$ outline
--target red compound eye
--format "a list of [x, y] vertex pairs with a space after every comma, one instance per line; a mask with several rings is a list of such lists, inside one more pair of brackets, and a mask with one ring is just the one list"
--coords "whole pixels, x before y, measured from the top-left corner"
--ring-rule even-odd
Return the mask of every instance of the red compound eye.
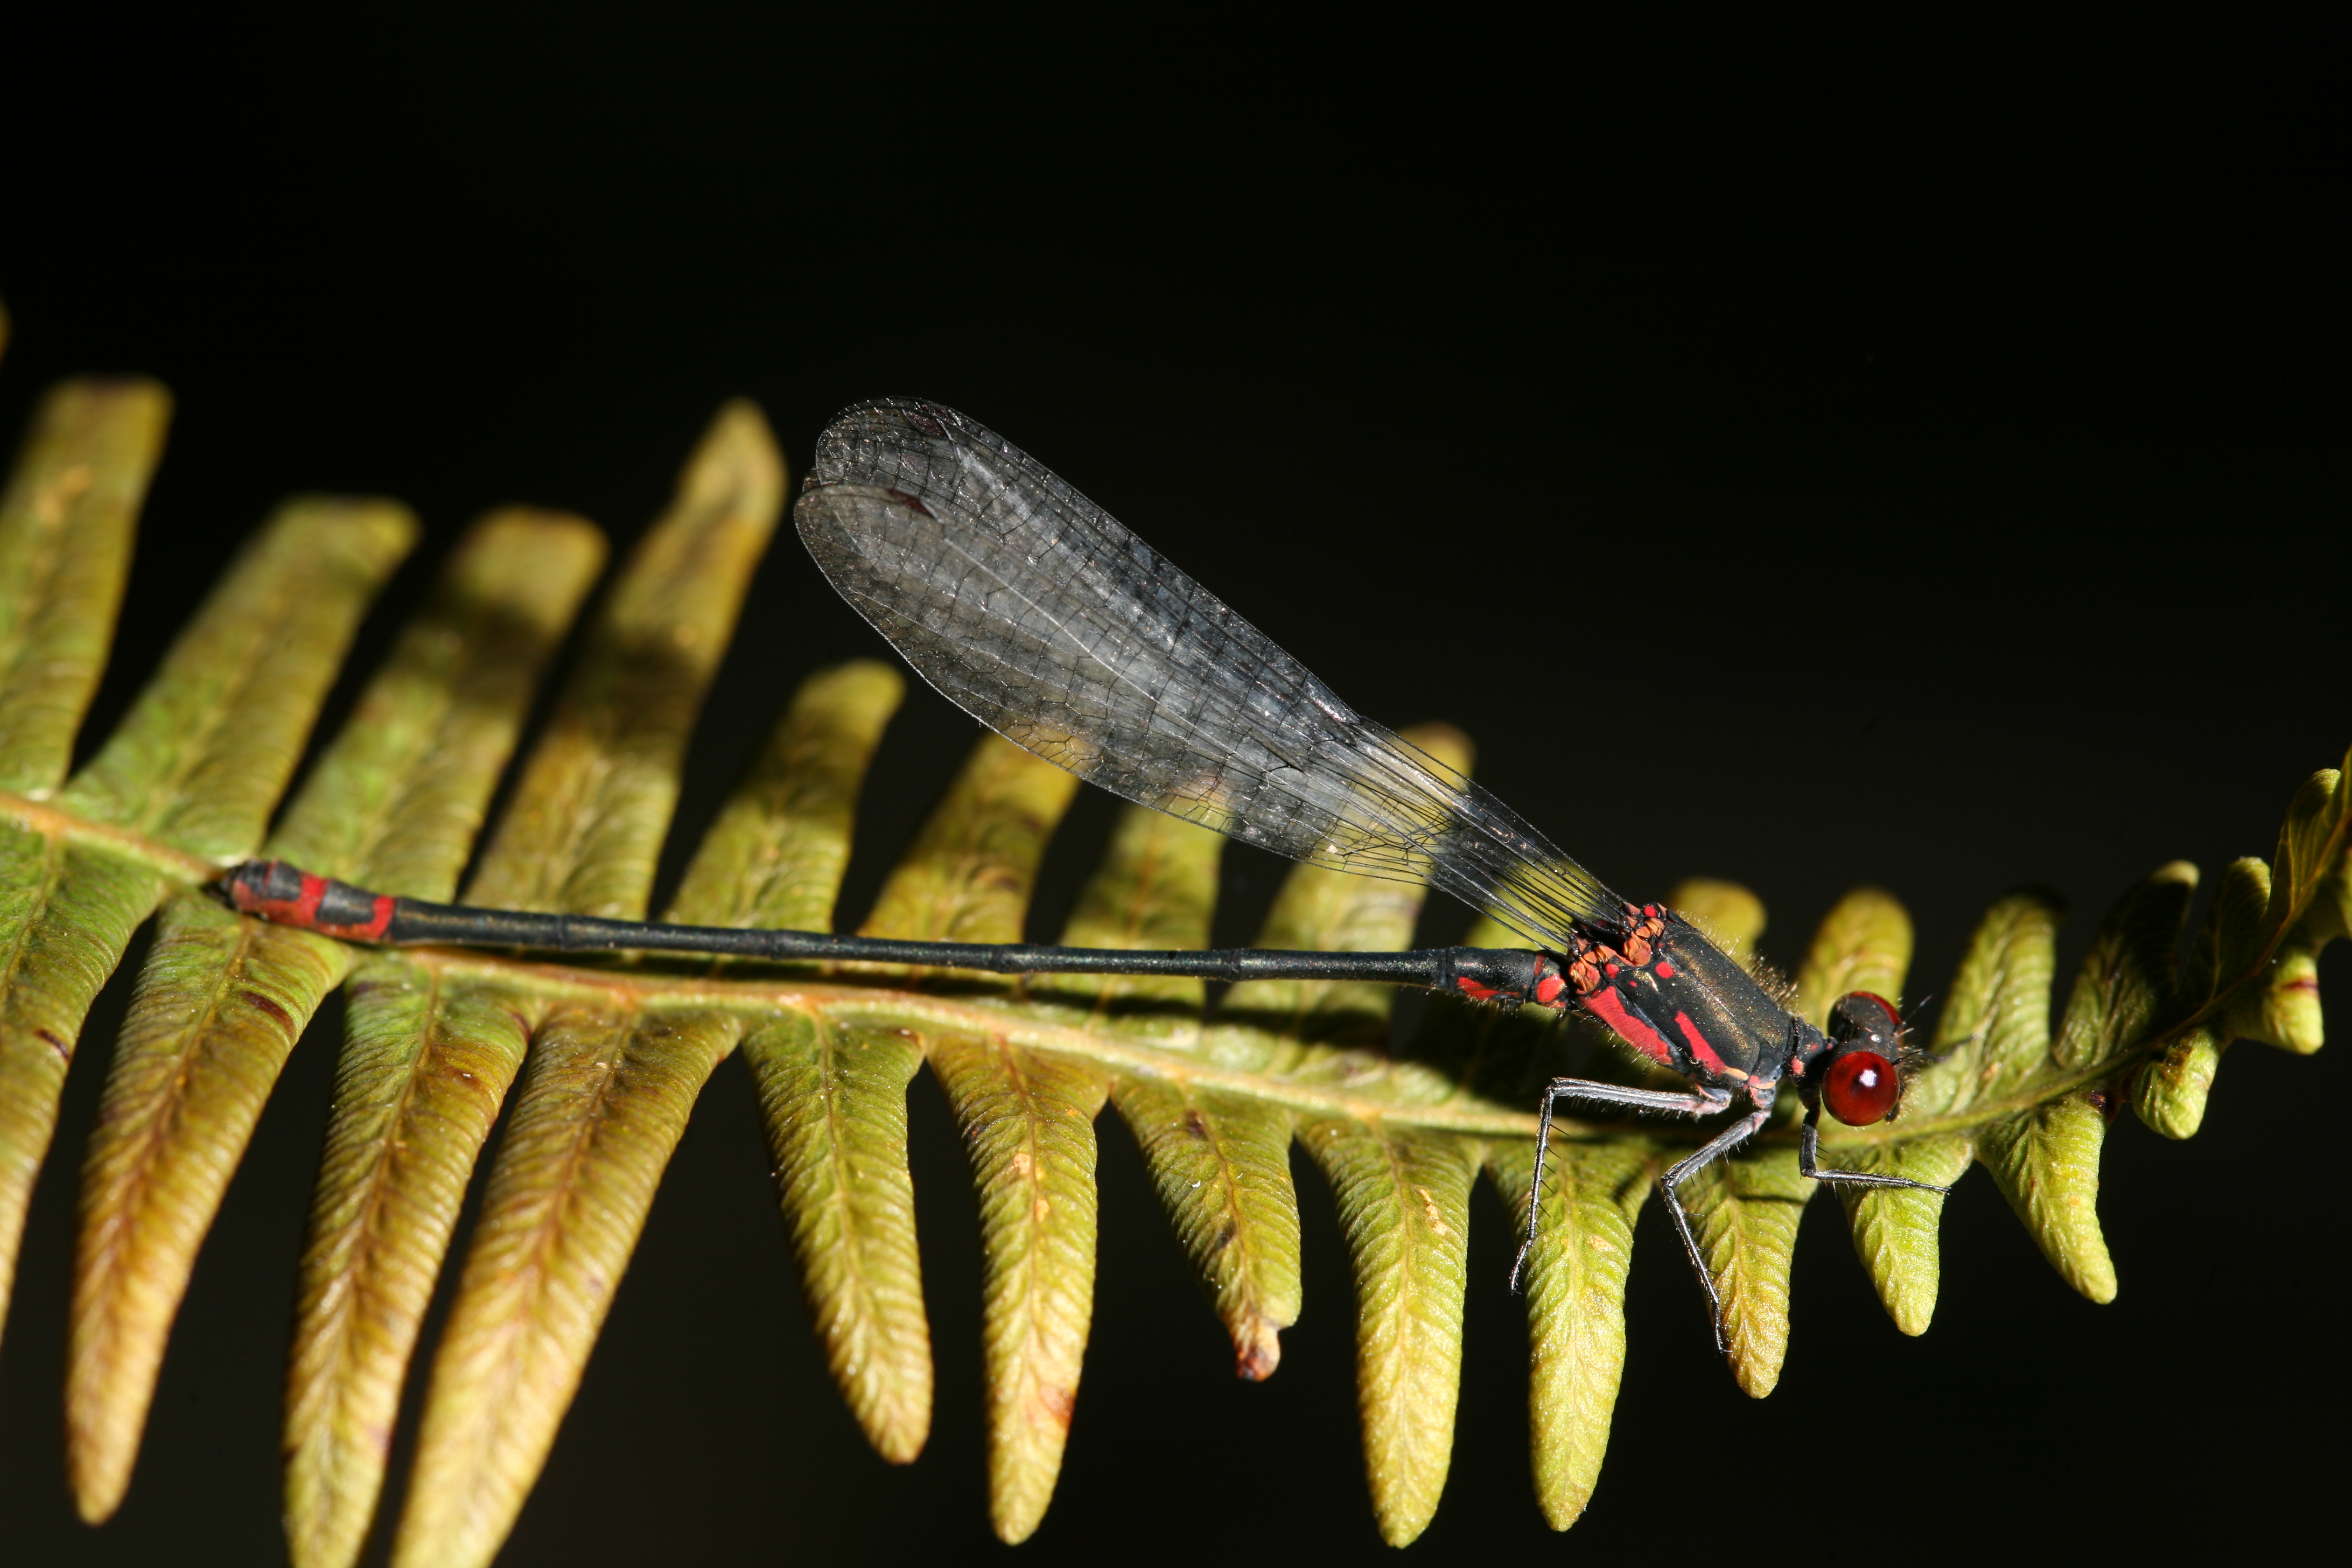
[[1849, 993], [1849, 999], [1858, 999], [1873, 1004], [1885, 1014], [1887, 1021], [1886, 1027], [1890, 1035], [1900, 1027], [1900, 1016], [1895, 1005], [1885, 998], [1875, 994], [1865, 992]]
[[1883, 1121], [1895, 1107], [1899, 1094], [1899, 1081], [1895, 1068], [1885, 1058], [1867, 1050], [1851, 1049], [1837, 1053], [1828, 1067], [1822, 1090], [1824, 1105], [1835, 1120], [1851, 1126], [1864, 1126]]

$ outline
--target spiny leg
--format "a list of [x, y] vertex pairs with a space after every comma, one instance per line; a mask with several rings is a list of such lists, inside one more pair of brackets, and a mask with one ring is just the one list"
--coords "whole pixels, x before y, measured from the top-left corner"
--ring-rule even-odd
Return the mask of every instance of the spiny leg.
[[1649, 1110], [1702, 1116], [1719, 1111], [1731, 1102], [1730, 1091], [1704, 1086], [1692, 1091], [1677, 1092], [1638, 1089], [1572, 1078], [1552, 1079], [1540, 1103], [1538, 1140], [1529, 1193], [1528, 1231], [1511, 1268], [1509, 1287], [1514, 1295], [1522, 1291], [1524, 1268], [1538, 1236], [1544, 1169], [1556, 1101], [1561, 1099], [1571, 1098]]
[[1678, 1195], [1677, 1186], [1692, 1173], [1718, 1159], [1759, 1131], [1769, 1116], [1769, 1105], [1742, 1119], [1666, 1172], [1660, 1184], [1666, 1205], [1710, 1305], [1710, 1318], [1717, 1354], [1728, 1352], [1721, 1300]]
[[1800, 1172], [1802, 1176], [1822, 1182], [1867, 1187], [1918, 1189], [1948, 1194], [1952, 1188], [1903, 1177], [1870, 1173], [1822, 1170], [1818, 1167], [1818, 1121], [1821, 1108], [1817, 1104], [1810, 1109], [1802, 1128], [1800, 1148]]

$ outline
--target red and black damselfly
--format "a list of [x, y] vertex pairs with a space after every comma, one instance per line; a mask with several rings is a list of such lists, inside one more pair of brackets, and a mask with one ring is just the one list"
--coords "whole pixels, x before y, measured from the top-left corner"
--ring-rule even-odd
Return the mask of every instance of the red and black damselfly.
[[[1900, 1096], [1898, 1019], [1892, 1005], [1862, 992], [1840, 999], [1828, 1035], [1789, 1013], [1753, 976], [1672, 910], [1620, 899], [1485, 789], [1350, 709], [1295, 659], [1055, 475], [979, 424], [939, 405], [892, 398], [855, 406], [825, 430], [794, 516], [803, 542], [835, 588], [944, 695], [1006, 739], [1113, 793], [1291, 858], [1375, 877], [1428, 880], [1525, 936], [1534, 950], [1451, 948], [1397, 952], [1160, 952], [900, 941], [795, 931], [687, 927], [442, 905], [378, 895], [275, 862], [247, 862], [228, 873], [222, 890], [239, 910], [349, 940], [567, 951], [637, 950], [933, 965], [994, 972], [1172, 974], [1217, 979], [1370, 980], [1592, 1015], [1638, 1056], [1686, 1079], [1681, 1093], [1559, 1077], [1544, 1092], [1533, 1190], [1539, 1192], [1554, 1105], [1569, 1099], [1694, 1117], [1739, 1110], [1737, 1119], [1660, 1179], [1666, 1205], [1711, 1305], [1718, 1351], [1725, 1345], [1720, 1302], [1677, 1193], [1683, 1182], [1761, 1129], [1786, 1079], [1805, 1105], [1800, 1168], [1813, 1179], [1866, 1186], [1926, 1187], [1905, 1178], [1818, 1168], [1819, 1113], [1858, 1126], [1892, 1116]], [[1539, 1212], [1510, 1276], [1516, 1289]]]

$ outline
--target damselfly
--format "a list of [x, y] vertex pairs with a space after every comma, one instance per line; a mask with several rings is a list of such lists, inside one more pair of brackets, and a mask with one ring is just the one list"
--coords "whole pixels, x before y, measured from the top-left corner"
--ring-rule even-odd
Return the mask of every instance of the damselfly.
[[[802, 539], [834, 586], [947, 698], [1009, 740], [1110, 792], [1297, 859], [1375, 877], [1425, 880], [1496, 918], [1532, 948], [1319, 952], [1261, 950], [1160, 952], [900, 941], [812, 932], [688, 927], [444, 905], [376, 894], [275, 862], [247, 862], [227, 874], [222, 891], [239, 910], [347, 940], [566, 951], [636, 950], [933, 965], [993, 972], [1171, 974], [1218, 979], [1370, 980], [1591, 1015], [1637, 1056], [1683, 1078], [1681, 1092], [1558, 1077], [1542, 1094], [1533, 1190], [1539, 1194], [1555, 1105], [1570, 1100], [1696, 1117], [1731, 1111], [1737, 1118], [1659, 1179], [1665, 1205], [1709, 1301], [1718, 1352], [1726, 1348], [1721, 1303], [1678, 1194], [1683, 1184], [1763, 1128], [1785, 1079], [1804, 1104], [1800, 1169], [1811, 1179], [1862, 1186], [1939, 1188], [1897, 1177], [1819, 1167], [1819, 1115], [1862, 1126], [1894, 1115], [1900, 1097], [1900, 1021], [1893, 1005], [1864, 992], [1839, 999], [1827, 1034], [1788, 1012], [1751, 974], [1672, 909], [1620, 898], [1485, 789], [1353, 710], [1288, 654], [1044, 466], [979, 424], [938, 404], [887, 398], [853, 407], [825, 430], [794, 516]], [[1534, 1202], [1510, 1282], [1517, 1289], [1540, 1210]]]

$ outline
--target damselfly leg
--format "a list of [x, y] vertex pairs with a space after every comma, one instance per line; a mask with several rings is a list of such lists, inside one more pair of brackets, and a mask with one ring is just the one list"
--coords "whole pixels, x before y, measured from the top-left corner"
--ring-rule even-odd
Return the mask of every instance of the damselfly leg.
[[1702, 1117], [1727, 1109], [1733, 1098], [1729, 1090], [1706, 1084], [1685, 1092], [1644, 1089], [1563, 1076], [1550, 1081], [1539, 1107], [1539, 1127], [1530, 1189], [1528, 1230], [1510, 1271], [1509, 1287], [1514, 1293], [1521, 1292], [1526, 1261], [1539, 1235], [1540, 1198], [1556, 1103], [1565, 1098], [1665, 1113]]
[[[1901, 1176], [1823, 1169], [1819, 1165], [1819, 1118], [1824, 1107], [1847, 1125], [1867, 1125], [1894, 1115], [1900, 1096], [1899, 1040], [1905, 1031], [1894, 1005], [1867, 992], [1843, 996], [1832, 1009], [1828, 1035], [1795, 1033], [1776, 1071], [1748, 1076], [1745, 1089], [1755, 1109], [1665, 1171], [1658, 1183], [1662, 1196], [1707, 1301], [1717, 1352], [1729, 1348], [1721, 1298], [1681, 1198], [1680, 1188], [1690, 1176], [1727, 1155], [1759, 1131], [1769, 1117], [1780, 1081], [1794, 1081], [1807, 1109], [1799, 1146], [1800, 1173], [1810, 1180], [1874, 1188], [1911, 1188], [1944, 1193], [1950, 1189]], [[1539, 1235], [1540, 1199], [1555, 1108], [1560, 1100], [1576, 1100], [1655, 1112], [1705, 1116], [1730, 1109], [1738, 1092], [1729, 1085], [1698, 1079], [1688, 1092], [1635, 1089], [1580, 1079], [1552, 1079], [1541, 1102], [1527, 1232], [1513, 1265], [1509, 1285], [1516, 1293], [1523, 1289], [1526, 1263]]]
[[1818, 1167], [1818, 1122], [1821, 1108], [1818, 1102], [1809, 1110], [1801, 1131], [1800, 1145], [1800, 1173], [1803, 1177], [1830, 1184], [1878, 1188], [1909, 1188], [1948, 1194], [1950, 1187], [1881, 1173], [1822, 1169]]
[[1665, 1173], [1660, 1183], [1661, 1191], [1692, 1266], [1707, 1297], [1711, 1327], [1717, 1353], [1727, 1353], [1728, 1344], [1720, 1297], [1679, 1196], [1679, 1185], [1696, 1172], [1721, 1158], [1761, 1129], [1771, 1111], [1768, 1103], [1743, 1118]]

